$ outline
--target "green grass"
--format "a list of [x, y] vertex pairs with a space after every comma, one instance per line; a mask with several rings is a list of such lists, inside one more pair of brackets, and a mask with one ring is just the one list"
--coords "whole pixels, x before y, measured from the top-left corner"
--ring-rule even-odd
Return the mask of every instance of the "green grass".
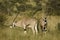
[[60, 36], [59, 32], [56, 31], [56, 32], [47, 31], [46, 34], [45, 34], [41, 32], [37, 35], [33, 35], [31, 29], [27, 29], [27, 32], [29, 33], [25, 34], [23, 32], [23, 28], [18, 28], [16, 27], [11, 29], [8, 27], [4, 28], [5, 29], [1, 28], [0, 29], [0, 40], [60, 40]]

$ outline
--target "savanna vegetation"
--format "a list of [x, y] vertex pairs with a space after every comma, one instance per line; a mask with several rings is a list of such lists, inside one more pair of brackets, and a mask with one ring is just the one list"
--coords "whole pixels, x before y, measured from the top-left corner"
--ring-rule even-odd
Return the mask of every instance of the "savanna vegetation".
[[[0, 0], [0, 40], [60, 40], [60, 0]], [[33, 35], [31, 31], [31, 29], [27, 29], [28, 32], [26, 36], [23, 32], [24, 31], [23, 28], [19, 28], [17, 27], [10, 29], [10, 27], [9, 27], [14, 21], [18, 21], [22, 18], [25, 18], [23, 17], [27, 17], [36, 18], [38, 20], [42, 17], [47, 17], [48, 24], [47, 25], [47, 32], [46, 33], [42, 33], [40, 30], [38, 35]]]

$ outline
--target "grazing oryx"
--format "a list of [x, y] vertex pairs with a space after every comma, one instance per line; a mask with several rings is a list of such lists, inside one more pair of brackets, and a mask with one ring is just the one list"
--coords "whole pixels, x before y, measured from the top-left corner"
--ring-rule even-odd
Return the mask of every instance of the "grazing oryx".
[[13, 28], [15, 26], [24, 28], [24, 33], [26, 33], [26, 31], [27, 27], [32, 29], [34, 35], [36, 33], [37, 34], [38, 33], [37, 24], [37, 20], [33, 18], [22, 18], [24, 19], [19, 20], [21, 21], [13, 22]]
[[46, 18], [41, 18], [40, 21], [41, 30], [44, 31], [48, 31], [46, 29], [47, 25], [47, 21]]

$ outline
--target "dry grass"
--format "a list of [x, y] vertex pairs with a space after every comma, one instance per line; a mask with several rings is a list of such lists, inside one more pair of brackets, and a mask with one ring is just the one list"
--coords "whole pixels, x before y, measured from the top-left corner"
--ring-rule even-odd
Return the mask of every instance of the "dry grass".
[[57, 32], [46, 32], [46, 34], [45, 34], [41, 32], [37, 35], [33, 35], [30, 29], [26, 30], [29, 32], [25, 35], [23, 32], [23, 29], [22, 28], [18, 28], [16, 27], [11, 29], [7, 27], [8, 28], [0, 29], [0, 40], [60, 40], [59, 36], [60, 38], [60, 34]]
[[[59, 30], [57, 30], [58, 29], [58, 23], [60, 23], [59, 19], [60, 20], [60, 16], [49, 16], [47, 17], [47, 21], [48, 21], [48, 26], [47, 26], [48, 31], [46, 32], [46, 34], [42, 33], [42, 32], [39, 32], [39, 34], [38, 35], [34, 35], [32, 34], [31, 29], [27, 29], [28, 32], [27, 35], [26, 35], [23, 33], [23, 28], [17, 28], [17, 27], [10, 29], [9, 26], [4, 28], [4, 29], [0, 28], [0, 40], [60, 40], [60, 33]], [[15, 15], [10, 17], [9, 15], [7, 22], [6, 23], [7, 25], [13, 22], [12, 21], [13, 21], [13, 19], [15, 17]], [[37, 16], [37, 18], [41, 18], [41, 14], [37, 13], [35, 16]], [[16, 20], [20, 20], [21, 17], [19, 15]], [[38, 16], [37, 15], [38, 15]], [[23, 17], [22, 17], [23, 18]]]
[[57, 28], [58, 24], [59, 23], [60, 23], [59, 19], [60, 21], [60, 16], [49, 16], [47, 20], [48, 20], [48, 26], [49, 30], [53, 31], [57, 29], [58, 27]]

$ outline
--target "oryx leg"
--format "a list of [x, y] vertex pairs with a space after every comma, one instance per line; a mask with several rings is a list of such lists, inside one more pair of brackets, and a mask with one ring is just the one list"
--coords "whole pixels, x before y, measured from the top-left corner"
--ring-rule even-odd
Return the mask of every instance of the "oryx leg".
[[35, 34], [35, 28], [33, 26], [32, 29], [33, 34]]
[[15, 23], [14, 21], [12, 26], [15, 27]]
[[28, 33], [26, 31], [26, 25], [24, 25], [24, 34]]
[[13, 22], [13, 24], [9, 27], [11, 28], [15, 27], [15, 22]]
[[37, 23], [35, 26], [35, 30], [36, 34], [38, 34]]
[[45, 29], [44, 24], [42, 27], [43, 27], [42, 30], [43, 32]]

